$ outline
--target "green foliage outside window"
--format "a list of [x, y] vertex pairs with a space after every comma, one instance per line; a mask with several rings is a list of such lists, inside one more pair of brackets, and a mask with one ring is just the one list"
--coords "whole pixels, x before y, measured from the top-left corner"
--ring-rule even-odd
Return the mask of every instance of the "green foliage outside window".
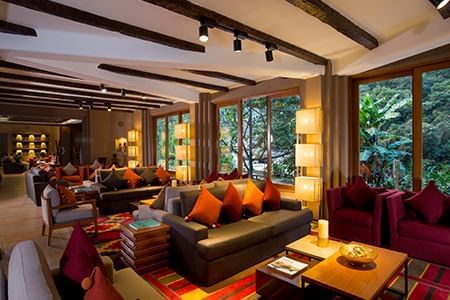
[[158, 118], [156, 121], [156, 162], [157, 166], [161, 166], [161, 165], [165, 167], [165, 118]]

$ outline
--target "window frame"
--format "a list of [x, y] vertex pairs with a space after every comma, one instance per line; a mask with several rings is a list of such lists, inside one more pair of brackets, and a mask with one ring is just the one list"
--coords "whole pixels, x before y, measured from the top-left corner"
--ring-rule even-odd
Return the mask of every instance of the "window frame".
[[416, 64], [399, 70], [391, 71], [387, 68], [385, 72], [377, 73], [373, 75], [369, 72], [368, 76], [355, 76], [351, 78], [351, 86], [352, 90], [349, 109], [349, 114], [351, 117], [351, 123], [349, 127], [351, 142], [350, 158], [351, 166], [351, 173], [353, 177], [359, 175], [359, 147], [360, 143], [359, 130], [360, 125], [359, 120], [359, 107], [360, 103], [359, 94], [359, 85], [364, 84], [393, 79], [405, 76], [412, 76], [412, 153], [413, 165], [412, 169], [413, 175], [412, 187], [415, 192], [422, 190], [422, 180], [423, 176], [422, 172], [423, 144], [423, 130], [422, 126], [423, 118], [422, 77], [423, 73], [434, 71], [442, 69], [450, 68], [450, 60], [446, 59], [439, 62]]
[[[228, 100], [215, 104], [215, 111], [216, 113], [215, 128], [215, 157], [214, 165], [218, 170], [219, 166], [219, 139], [220, 135], [219, 118], [220, 114], [219, 113], [220, 108], [236, 105], [237, 107], [238, 121], [238, 152], [237, 169], [242, 175], [244, 157], [243, 156], [243, 101], [256, 98], [263, 97], [267, 99], [267, 142], [267, 167], [268, 171], [267, 174], [269, 178], [272, 178], [272, 149], [270, 139], [272, 132], [272, 122], [271, 118], [272, 114], [272, 100], [290, 96], [298, 96], [300, 100], [298, 108], [300, 109], [303, 105], [303, 98], [300, 89], [296, 87], [288, 89], [260, 95], [253, 95], [235, 99]], [[273, 183], [280, 189], [287, 191], [294, 191], [294, 184]], [[295, 141], [293, 141], [292, 147], [295, 148]]]

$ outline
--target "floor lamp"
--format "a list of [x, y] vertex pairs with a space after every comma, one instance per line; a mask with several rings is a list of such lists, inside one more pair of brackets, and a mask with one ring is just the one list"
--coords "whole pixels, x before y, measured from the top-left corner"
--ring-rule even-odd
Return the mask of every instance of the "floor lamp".
[[179, 141], [179, 145], [175, 145], [175, 155], [176, 160], [180, 161], [182, 163], [176, 166], [176, 179], [182, 182], [189, 184], [191, 180], [190, 160], [192, 151], [191, 150], [191, 146], [189, 145], [190, 133], [190, 123], [180, 123], [175, 125], [175, 136]]

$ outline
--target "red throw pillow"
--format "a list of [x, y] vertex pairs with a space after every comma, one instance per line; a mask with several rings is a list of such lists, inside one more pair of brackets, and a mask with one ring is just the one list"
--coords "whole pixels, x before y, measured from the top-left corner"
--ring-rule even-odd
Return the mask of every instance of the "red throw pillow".
[[444, 206], [445, 196], [431, 180], [424, 189], [419, 192], [414, 196], [404, 202], [406, 205], [412, 209], [425, 220], [429, 223], [435, 224], [440, 220], [444, 213]]
[[231, 180], [238, 179], [240, 176], [238, 171], [236, 167], [232, 172], [227, 175], [224, 175], [223, 179], [224, 178], [226, 180]]
[[217, 170], [213, 170], [205, 179], [206, 182], [209, 183], [210, 183], [219, 179], [219, 174]]
[[60, 260], [60, 270], [64, 275], [66, 277], [77, 284], [81, 284], [82, 280], [90, 275], [96, 266], [106, 275], [106, 272], [103, 263], [97, 250], [92, 242], [84, 231], [78, 222], [75, 226], [64, 252]]
[[82, 283], [82, 287], [87, 290], [84, 296], [83, 300], [122, 300], [124, 299], [113, 286], [106, 276], [96, 266], [91, 276], [84, 279]]
[[160, 166], [156, 171], [155, 174], [159, 179], [162, 185], [165, 185], [169, 180], [171, 176], [164, 168]]
[[229, 222], [236, 222], [240, 220], [242, 216], [243, 210], [243, 201], [240, 194], [231, 182], [230, 182], [227, 189], [224, 197], [223, 206], [222, 210], [225, 217]]
[[63, 186], [58, 185], [57, 189], [58, 189], [60, 196], [61, 200], [61, 204], [69, 204], [77, 202], [76, 196], [74, 192]]
[[377, 195], [377, 192], [367, 185], [367, 184], [363, 178], [364, 177], [358, 176], [355, 183], [351, 187], [344, 195], [344, 200], [351, 206], [353, 206], [362, 210], [371, 210], [373, 207], [375, 199]]
[[200, 193], [194, 206], [191, 212], [189, 213], [188, 218], [192, 219], [199, 223], [209, 226], [213, 226], [213, 224], [216, 224], [219, 218], [222, 206], [222, 202], [219, 200], [205, 188], [201, 187]]
[[264, 193], [250, 180], [248, 180], [247, 183], [246, 189], [244, 195], [243, 204], [245, 208], [246, 209], [251, 213], [254, 215], [260, 215], [262, 212], [262, 208], [264, 196]]
[[266, 178], [263, 202], [264, 203], [272, 210], [279, 210], [281, 207], [281, 195], [277, 188], [276, 187], [272, 182], [270, 178]]
[[123, 179], [127, 180], [127, 184], [128, 188], [135, 188], [139, 185], [138, 184], [144, 179], [138, 175], [130, 169], [128, 168], [122, 177]]

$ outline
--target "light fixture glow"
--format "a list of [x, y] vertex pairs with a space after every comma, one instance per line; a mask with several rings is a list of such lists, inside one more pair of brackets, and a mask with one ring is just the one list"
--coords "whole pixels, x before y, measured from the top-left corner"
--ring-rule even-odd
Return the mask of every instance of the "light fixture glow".
[[199, 40], [204, 43], [208, 41], [208, 28], [204, 19], [201, 19], [200, 23], [201, 23], [200, 27], [199, 28]]
[[450, 2], [450, 0], [443, 0], [438, 4], [437, 9], [441, 9], [445, 6]]
[[148, 99], [146, 98], [148, 97], [144, 94], [142, 94], [141, 98], [144, 100]]
[[321, 108], [309, 108], [307, 109], [301, 109], [296, 112], [296, 134], [316, 134], [322, 132], [322, 112]]
[[106, 105], [107, 107], [107, 111], [110, 112], [112, 111], [112, 107], [111, 103], [107, 103]]
[[106, 93], [107, 91], [107, 90], [106, 86], [102, 83], [100, 85], [100, 90], [102, 93]]
[[83, 110], [83, 104], [81, 100], [79, 104], [79, 109], [82, 110]]

